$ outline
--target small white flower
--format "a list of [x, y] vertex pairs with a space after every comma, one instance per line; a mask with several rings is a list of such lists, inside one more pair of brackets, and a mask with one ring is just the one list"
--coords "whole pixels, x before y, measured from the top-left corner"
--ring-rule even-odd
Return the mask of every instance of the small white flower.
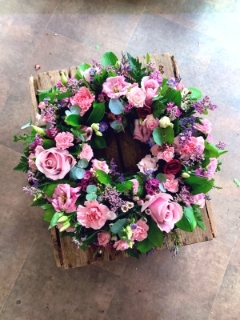
[[128, 210], [128, 209], [127, 205], [123, 205], [122, 207], [121, 205], [121, 209], [123, 212], [127, 212]]
[[132, 202], [127, 202], [126, 204], [129, 209], [133, 208], [134, 207], [134, 203]]
[[151, 215], [151, 210], [150, 209], [146, 209], [145, 212], [147, 215]]
[[171, 122], [169, 117], [165, 116], [163, 117], [159, 120], [159, 124], [161, 128], [167, 128], [169, 126], [173, 127], [173, 124]]

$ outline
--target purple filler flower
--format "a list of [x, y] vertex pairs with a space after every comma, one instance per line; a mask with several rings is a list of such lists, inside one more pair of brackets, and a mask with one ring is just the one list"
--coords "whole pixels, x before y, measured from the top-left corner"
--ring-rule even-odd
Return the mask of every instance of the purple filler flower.
[[108, 126], [106, 122], [103, 121], [99, 123], [99, 131], [102, 132], [106, 131], [108, 128]]

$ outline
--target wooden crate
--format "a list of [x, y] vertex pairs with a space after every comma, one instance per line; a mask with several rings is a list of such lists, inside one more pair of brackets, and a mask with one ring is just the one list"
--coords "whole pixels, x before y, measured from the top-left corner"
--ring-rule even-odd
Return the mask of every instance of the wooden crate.
[[[70, 237], [61, 237], [57, 228], [51, 228], [51, 236], [55, 259], [58, 267], [62, 267], [66, 269], [78, 267], [93, 263], [100, 261], [118, 260], [127, 257], [127, 253], [113, 249], [106, 248], [101, 250], [101, 254], [94, 255], [96, 248], [92, 245], [85, 251], [78, 249], [72, 241]], [[107, 150], [101, 152], [100, 156], [103, 156], [109, 159], [114, 158], [121, 170], [128, 171], [134, 171], [134, 165], [139, 162], [146, 153], [141, 143], [135, 140], [126, 138], [126, 132], [123, 140], [123, 132], [114, 137], [110, 136], [109, 138]], [[60, 71], [64, 72], [73, 78], [77, 67], [73, 67], [69, 69], [57, 70], [40, 73], [34, 77], [30, 77], [30, 90], [34, 112], [35, 115], [39, 112], [38, 108], [37, 91], [52, 88], [60, 79]], [[206, 206], [202, 209], [203, 217], [206, 227], [204, 231], [198, 228], [192, 233], [185, 232], [177, 229], [182, 245], [185, 245], [212, 240], [217, 234], [216, 228], [214, 222], [211, 207], [209, 201], [207, 201]], [[173, 56], [167, 53], [163, 54], [151, 55], [151, 61], [164, 66], [164, 76], [168, 78], [171, 77], [179, 77], [180, 75], [177, 63]], [[145, 62], [145, 57], [140, 57], [141, 61]], [[124, 150], [124, 160], [121, 155]]]

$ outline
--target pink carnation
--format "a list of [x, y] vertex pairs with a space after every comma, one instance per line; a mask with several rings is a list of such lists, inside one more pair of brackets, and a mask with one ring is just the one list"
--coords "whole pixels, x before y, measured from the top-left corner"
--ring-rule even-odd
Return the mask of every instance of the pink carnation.
[[82, 147], [82, 150], [78, 157], [81, 159], [85, 159], [89, 162], [90, 161], [94, 154], [93, 155], [93, 151], [90, 145], [86, 144], [85, 143]]
[[85, 87], [81, 87], [77, 93], [72, 97], [71, 101], [72, 105], [78, 105], [80, 108], [80, 115], [82, 116], [88, 111], [91, 106], [92, 102], [95, 100], [95, 96], [91, 93], [89, 89]]
[[157, 144], [153, 146], [152, 145], [151, 150], [152, 154], [156, 157], [158, 158], [156, 159], [161, 159], [167, 162], [168, 162], [174, 158], [174, 149], [175, 148], [167, 146], [165, 147], [158, 146]]
[[207, 170], [208, 171], [204, 172], [204, 174], [208, 179], [209, 180], [213, 178], [217, 168], [218, 162], [216, 158], [210, 158], [210, 162], [207, 166], [206, 168]]
[[63, 212], [70, 213], [76, 211], [76, 206], [75, 204], [77, 200], [79, 195], [80, 187], [74, 188], [67, 184], [59, 184], [55, 189], [52, 198], [51, 202], [55, 210], [58, 212], [65, 211]]
[[178, 192], [179, 187], [178, 184], [179, 180], [174, 178], [176, 177], [172, 174], [166, 174], [165, 177], [166, 177], [166, 181], [164, 182], [163, 183], [164, 188], [170, 192], [174, 193]]
[[77, 221], [82, 225], [87, 228], [91, 228], [95, 230], [98, 230], [103, 227], [106, 222], [108, 219], [110, 209], [106, 206], [102, 204], [99, 204], [98, 201], [94, 200], [92, 201], [85, 201], [84, 204], [86, 206], [79, 205], [77, 209]]
[[191, 203], [199, 205], [200, 208], [203, 208], [205, 205], [205, 194], [201, 193], [193, 196], [193, 202]]
[[75, 145], [71, 142], [73, 142], [74, 138], [73, 134], [69, 132], [60, 132], [62, 133], [58, 133], [55, 137], [56, 145], [57, 149], [59, 149], [63, 150], [69, 148], [69, 147]]
[[95, 170], [101, 170], [108, 174], [110, 171], [109, 167], [106, 162], [107, 161], [100, 161], [96, 159], [93, 159], [92, 162], [92, 168], [93, 172]]
[[196, 138], [196, 137], [191, 136], [190, 139], [187, 139], [184, 145], [179, 145], [179, 141], [177, 136], [174, 141], [175, 147], [176, 152], [180, 154], [180, 158], [184, 160], [188, 160], [191, 155], [197, 150], [198, 155], [199, 154], [203, 153], [204, 149], [204, 140], [201, 136]]
[[107, 232], [103, 231], [105, 232], [99, 232], [98, 235], [98, 244], [99, 246], [103, 246], [105, 247], [109, 242], [111, 238], [111, 237], [110, 233], [106, 231]]
[[149, 230], [149, 226], [147, 224], [145, 220], [141, 219], [136, 222], [137, 227], [136, 228], [132, 230], [132, 239], [130, 240], [142, 241], [147, 238], [148, 234], [147, 231]]
[[116, 241], [113, 246], [116, 250], [118, 250], [122, 251], [126, 250], [130, 247], [127, 241], [121, 239], [121, 240]]
[[126, 95], [127, 91], [128, 87], [129, 89], [130, 84], [126, 82], [123, 76], [118, 76], [114, 77], [108, 77], [105, 83], [103, 83], [103, 87], [102, 92], [104, 92], [109, 98], [116, 99], [123, 95]]
[[151, 157], [151, 155], [146, 155], [137, 165], [140, 171], [141, 172], [145, 174], [149, 172], [153, 172], [157, 170], [158, 168], [157, 161], [159, 160], [155, 157]]

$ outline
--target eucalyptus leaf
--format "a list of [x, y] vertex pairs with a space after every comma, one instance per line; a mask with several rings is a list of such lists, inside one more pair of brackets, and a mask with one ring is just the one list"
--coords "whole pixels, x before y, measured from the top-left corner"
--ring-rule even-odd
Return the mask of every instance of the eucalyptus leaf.
[[86, 171], [84, 169], [76, 167], [75, 165], [72, 169], [71, 167], [70, 173], [70, 177], [74, 180], [79, 180], [83, 178], [85, 174]]
[[94, 193], [88, 193], [86, 196], [86, 200], [91, 201], [92, 201], [97, 199], [97, 195]]
[[77, 167], [80, 168], [84, 169], [87, 168], [87, 167], [89, 163], [87, 159], [80, 159], [77, 164]]
[[122, 103], [119, 99], [110, 99], [109, 104], [109, 108], [112, 113], [116, 115], [119, 115], [123, 113], [124, 111], [124, 107]]
[[127, 222], [127, 219], [125, 218], [121, 219], [120, 219], [115, 222], [111, 227], [111, 232], [115, 234], [118, 234], [123, 227], [124, 227]]
[[88, 193], [95, 193], [97, 191], [97, 187], [94, 185], [88, 185], [86, 191]]
[[116, 120], [114, 120], [110, 125], [116, 132], [120, 132], [124, 130], [124, 128], [121, 122], [120, 122]]

